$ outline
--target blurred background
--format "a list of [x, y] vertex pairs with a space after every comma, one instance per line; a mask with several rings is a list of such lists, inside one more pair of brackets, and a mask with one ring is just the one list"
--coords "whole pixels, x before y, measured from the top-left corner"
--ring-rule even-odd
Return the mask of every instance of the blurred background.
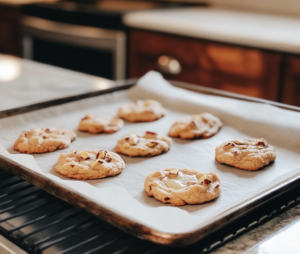
[[[0, 54], [7, 54], [114, 80], [120, 80], [140, 77], [150, 70], [160, 71], [166, 79], [176, 80], [269, 100], [300, 106], [300, 0], [254, 0], [250, 1], [226, 0], [170, 0], [166, 1], [150, 0], [33, 0], [0, 0]], [[18, 75], [18, 65], [6, 58], [0, 58], [0, 80], [12, 79]]]

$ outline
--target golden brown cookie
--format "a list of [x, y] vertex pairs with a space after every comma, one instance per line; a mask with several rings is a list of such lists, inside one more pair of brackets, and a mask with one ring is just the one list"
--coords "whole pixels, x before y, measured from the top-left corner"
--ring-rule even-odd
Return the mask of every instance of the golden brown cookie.
[[32, 154], [37, 153], [42, 153], [51, 152], [58, 149], [63, 149], [69, 147], [72, 141], [76, 140], [76, 135], [73, 131], [67, 130], [63, 130], [52, 127], [50, 128], [36, 128], [29, 131], [23, 131], [15, 142], [14, 145], [14, 150], [24, 153]]
[[164, 203], [169, 203], [175, 206], [183, 205], [188, 204], [200, 204], [211, 200], [217, 198], [221, 194], [220, 181], [216, 174], [212, 173], [203, 174], [198, 171], [184, 168], [180, 169], [176, 168], [172, 168], [170, 169], [166, 169], [161, 171], [157, 171], [148, 175], [145, 181], [144, 189], [148, 197], [153, 196], [158, 200]]
[[75, 150], [71, 152], [66, 154], [61, 154], [59, 158], [55, 167], [55, 171], [66, 177], [70, 178], [74, 178], [79, 180], [83, 180], [103, 178], [110, 176], [113, 176], [120, 173], [125, 167], [125, 163], [121, 157], [117, 154], [113, 152], [102, 150], [86, 150], [79, 152]]
[[203, 113], [201, 114], [188, 116], [174, 123], [170, 129], [169, 134], [170, 137], [179, 137], [182, 139], [205, 138], [209, 138], [215, 135], [219, 130], [222, 126], [222, 121], [221, 123], [220, 119], [209, 113]]
[[119, 117], [129, 122], [151, 122], [156, 120], [164, 116], [165, 112], [164, 108], [162, 106], [159, 102], [152, 100], [139, 100], [135, 103], [131, 103], [124, 105], [119, 109], [118, 114]]
[[215, 151], [215, 159], [221, 163], [230, 165], [234, 167], [246, 170], [256, 170], [261, 168], [267, 165], [276, 159], [276, 152], [275, 148], [267, 143], [267, 141], [262, 138], [260, 139], [253, 139], [235, 140], [226, 142], [217, 147]]
[[97, 115], [89, 114], [81, 120], [79, 125], [78, 128], [79, 131], [86, 131], [93, 134], [96, 134], [104, 132], [105, 133], [113, 133], [121, 129], [124, 125], [123, 120], [117, 117], [112, 118], [112, 117], [105, 116], [101, 115]]
[[153, 132], [146, 131], [145, 135], [138, 135], [133, 133], [125, 135], [122, 139], [119, 140], [116, 148], [116, 152], [120, 153], [125, 154], [131, 157], [134, 156], [146, 156], [150, 157], [161, 154], [166, 152], [170, 150], [171, 144], [171, 139], [167, 137], [157, 134]]

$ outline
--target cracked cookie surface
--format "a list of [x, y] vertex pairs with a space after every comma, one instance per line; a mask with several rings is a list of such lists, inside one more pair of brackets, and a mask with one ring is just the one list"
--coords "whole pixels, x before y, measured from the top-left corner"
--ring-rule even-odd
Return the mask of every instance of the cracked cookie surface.
[[76, 135], [73, 131], [67, 130], [63, 130], [53, 127], [48, 128], [35, 128], [28, 131], [23, 131], [15, 142], [14, 145], [14, 150], [24, 153], [32, 154], [37, 153], [42, 153], [51, 152], [58, 149], [63, 149], [69, 147], [71, 143], [76, 139]]
[[164, 203], [170, 204], [177, 206], [188, 204], [200, 204], [214, 199], [218, 197], [221, 193], [221, 186], [220, 181], [217, 175], [213, 173], [202, 173], [198, 171], [189, 169], [181, 168], [172, 168], [159, 171], [157, 171], [150, 174], [147, 177], [144, 184], [144, 189], [148, 197], [153, 196], [158, 200]]
[[209, 113], [203, 113], [201, 114], [200, 114], [188, 116], [174, 123], [170, 129], [169, 134], [170, 137], [179, 137], [182, 139], [206, 138], [209, 138], [215, 135], [219, 130], [222, 127], [222, 123], [219, 118]]
[[219, 146], [215, 150], [215, 158], [219, 163], [226, 164], [238, 168], [246, 170], [257, 170], [267, 165], [276, 159], [276, 152], [275, 148], [267, 143], [267, 141], [262, 138], [260, 139], [253, 139], [235, 140], [226, 142]]
[[138, 135], [134, 133], [128, 134], [118, 141], [116, 149], [116, 152], [121, 153], [127, 155], [131, 157], [136, 156], [145, 156], [150, 157], [164, 153], [170, 150], [171, 144], [171, 139], [167, 137], [161, 135], [155, 134], [157, 133], [147, 131], [144, 135]]
[[164, 108], [162, 106], [159, 102], [152, 100], [139, 100], [135, 103], [131, 103], [124, 105], [119, 109], [118, 114], [119, 117], [129, 122], [151, 122], [157, 120], [162, 117], [164, 116], [165, 112]]
[[78, 128], [79, 131], [86, 131], [93, 134], [96, 134], [104, 132], [105, 133], [113, 133], [121, 129], [124, 125], [124, 124], [123, 120], [117, 117], [111, 117], [100, 115], [89, 114], [81, 120], [79, 125]]
[[83, 180], [104, 178], [109, 176], [113, 176], [120, 173], [125, 167], [125, 163], [121, 157], [116, 153], [104, 150], [86, 150], [79, 152], [75, 150], [71, 152], [66, 154], [60, 154], [60, 156], [55, 167], [55, 171], [64, 176], [70, 178], [74, 178], [79, 180]]

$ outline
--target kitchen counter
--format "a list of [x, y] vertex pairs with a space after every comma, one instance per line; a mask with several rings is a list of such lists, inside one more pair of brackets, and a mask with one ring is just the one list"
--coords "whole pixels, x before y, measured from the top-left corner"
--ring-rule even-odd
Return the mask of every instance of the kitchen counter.
[[[4, 55], [0, 55], [0, 110], [4, 110], [53, 99], [104, 89], [116, 85], [112, 81], [55, 67]], [[241, 253], [250, 254], [258, 254], [261, 245], [265, 244], [269, 238], [276, 234], [282, 229], [296, 222], [300, 221], [300, 204], [287, 210], [278, 216], [243, 234], [212, 252], [214, 254], [237, 254]], [[278, 252], [265, 250], [264, 254], [273, 254]], [[288, 243], [290, 249], [293, 247], [291, 243]], [[283, 245], [286, 242], [282, 241]]]
[[131, 12], [126, 14], [123, 19], [124, 23], [130, 27], [168, 33], [196, 38], [240, 45], [293, 53], [300, 53], [300, 17], [266, 13], [262, 13], [250, 11], [234, 10], [212, 7], [190, 7], [188, 8], [179, 8], [164, 10], [157, 10], [138, 12]]
[[85, 93], [97, 91], [103, 89], [110, 88], [114, 84], [112, 81], [102, 78], [92, 76], [85, 74], [63, 69], [56, 67], [27, 60], [20, 60], [19, 58], [0, 54], [0, 111], [5, 110], [60, 98], [77, 95]]

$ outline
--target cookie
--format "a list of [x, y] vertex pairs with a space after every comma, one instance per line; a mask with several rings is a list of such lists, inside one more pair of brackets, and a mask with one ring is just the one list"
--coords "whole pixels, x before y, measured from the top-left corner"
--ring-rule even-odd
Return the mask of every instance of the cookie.
[[178, 121], [173, 124], [169, 131], [169, 136], [172, 137], [179, 137], [182, 139], [206, 138], [209, 138], [215, 135], [219, 130], [222, 126], [222, 121], [221, 123], [220, 119], [209, 113], [203, 113], [201, 114], [188, 116]]
[[14, 144], [14, 150], [24, 153], [32, 154], [37, 153], [42, 153], [51, 152], [58, 149], [63, 149], [69, 147], [71, 143], [76, 139], [76, 135], [73, 131], [67, 130], [63, 130], [53, 127], [49, 128], [36, 128], [29, 131], [23, 131]]
[[253, 139], [235, 140], [226, 142], [219, 146], [215, 150], [215, 159], [222, 164], [226, 164], [234, 167], [246, 170], [256, 170], [261, 168], [267, 165], [276, 159], [276, 152], [275, 148], [267, 143], [267, 141], [262, 138], [260, 139]]
[[159, 102], [152, 100], [139, 100], [135, 103], [130, 103], [123, 106], [119, 109], [118, 114], [119, 117], [129, 122], [151, 122], [156, 120], [164, 116], [165, 112], [164, 108], [162, 106]]
[[121, 129], [124, 125], [124, 124], [123, 120], [117, 117], [114, 117], [114, 118], [106, 116], [89, 114], [81, 120], [79, 125], [78, 128], [79, 131], [86, 131], [93, 134], [102, 133], [102, 132], [107, 133], [113, 133]]
[[66, 154], [61, 154], [59, 158], [55, 167], [55, 171], [64, 176], [70, 178], [74, 178], [79, 180], [83, 180], [104, 178], [109, 176], [113, 176], [119, 174], [125, 167], [125, 163], [121, 157], [117, 154], [113, 152], [102, 150], [86, 150], [79, 152], [75, 150], [71, 152]]
[[153, 196], [158, 200], [164, 203], [168, 203], [176, 206], [188, 204], [200, 204], [212, 200], [216, 198], [221, 194], [220, 181], [216, 174], [212, 173], [203, 174], [198, 171], [184, 168], [180, 169], [176, 168], [172, 168], [170, 169], [166, 169], [161, 171], [157, 171], [148, 175], [145, 181], [144, 189], [148, 197]]
[[116, 152], [121, 153], [127, 155], [131, 157], [136, 156], [147, 156], [149, 157], [161, 154], [166, 152], [170, 150], [171, 144], [171, 139], [167, 137], [159, 135], [153, 132], [146, 131], [145, 136], [135, 134], [133, 133], [125, 135], [122, 139], [119, 140], [116, 148]]

